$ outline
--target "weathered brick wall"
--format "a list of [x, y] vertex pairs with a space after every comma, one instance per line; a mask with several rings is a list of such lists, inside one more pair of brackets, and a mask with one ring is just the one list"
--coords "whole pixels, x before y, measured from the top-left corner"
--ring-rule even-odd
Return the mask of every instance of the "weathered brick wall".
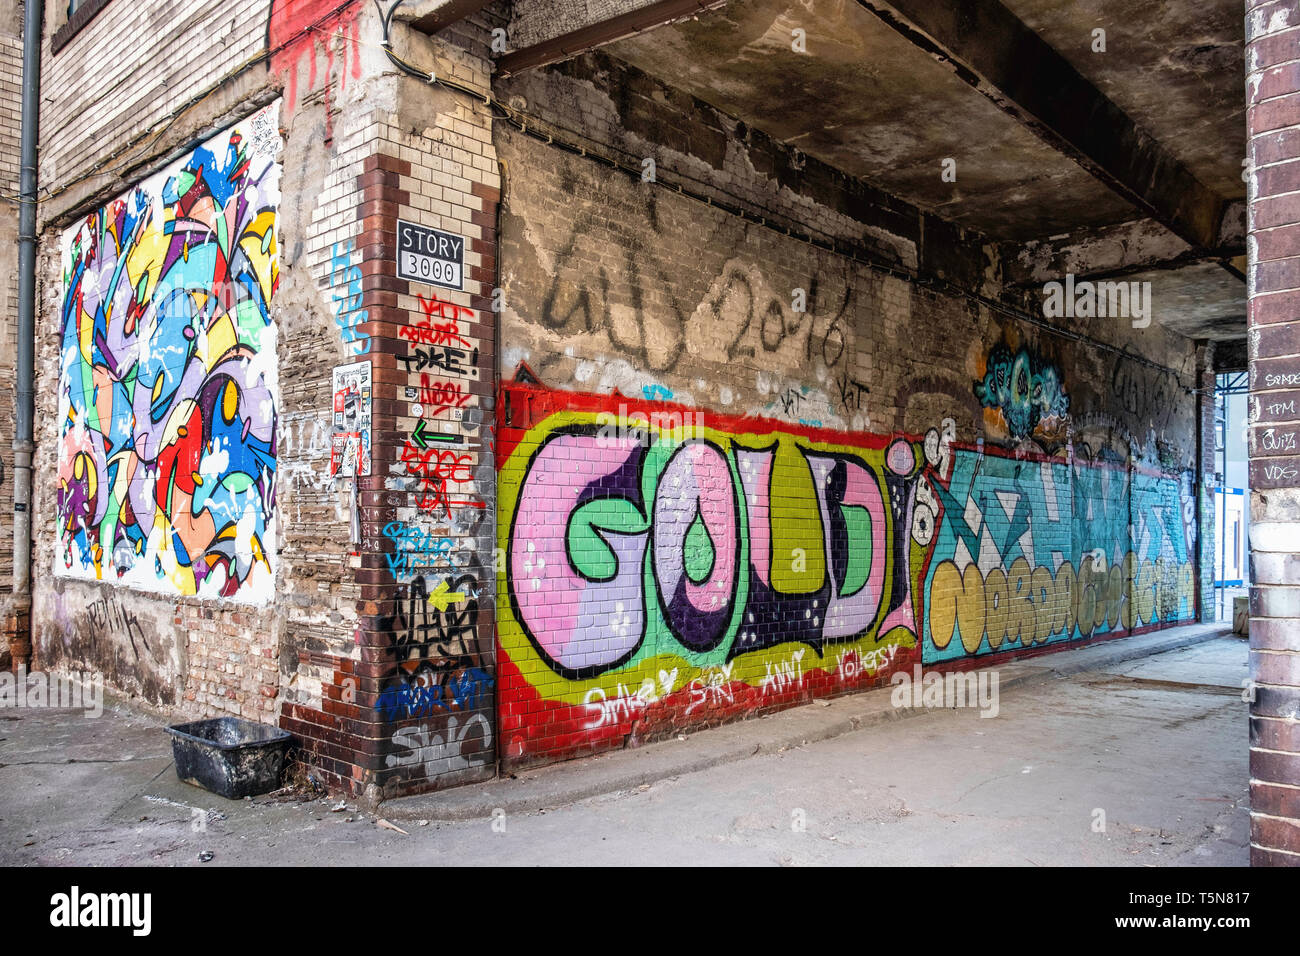
[[1248, 337], [1250, 362], [1249, 437], [1251, 504], [1251, 549], [1250, 638], [1253, 693], [1250, 728], [1251, 865], [1300, 866], [1300, 650], [1300, 451], [1296, 450], [1300, 427], [1300, 256], [1300, 17], [1293, 3], [1247, 3], [1247, 116], [1249, 139]]
[[[302, 757], [330, 784], [374, 796], [471, 779], [495, 772], [492, 450], [496, 206], [500, 184], [486, 105], [488, 23], [462, 22], [436, 42], [398, 26], [392, 40], [407, 55], [474, 93], [455, 92], [403, 77], [383, 53], [380, 19], [368, 5], [291, 1], [178, 11], [168, 4], [109, 5], [46, 62], [46, 95], [58, 104], [44, 120], [41, 315], [38, 332], [38, 475], [35, 505], [37, 665], [101, 671], [118, 687], [186, 715], [230, 713], [281, 725], [296, 734]], [[397, 218], [464, 237], [465, 282], [457, 292], [395, 279]], [[152, 290], [164, 263], [196, 287], [184, 304], [166, 305]], [[230, 388], [189, 383], [220, 374], [213, 350], [257, 365]], [[212, 224], [214, 208], [240, 229], [162, 233], [163, 216]], [[82, 83], [99, 78], [113, 49], [111, 90], [86, 111]], [[248, 517], [224, 532], [206, 498], [234, 488], [228, 511]], [[100, 273], [119, 251], [130, 258], [119, 288]], [[237, 171], [254, 138], [258, 184]], [[258, 265], [223, 285], [221, 269], [247, 259]], [[254, 137], [248, 118], [259, 110], [273, 118]], [[334, 466], [358, 451], [359, 475]], [[143, 30], [154, 42], [132, 46], [123, 39]], [[256, 296], [239, 284], [252, 272], [260, 279]], [[273, 168], [264, 166], [272, 138], [280, 141]], [[147, 205], [150, 230], [131, 225]], [[237, 315], [233, 337], [220, 316]]]
[[[1022, 654], [1192, 619], [1196, 613], [1197, 356], [1190, 340], [1116, 317], [1079, 319], [1058, 335], [1008, 307], [1042, 309], [1038, 297], [1001, 306], [996, 247], [896, 202], [875, 206], [871, 192], [610, 60], [589, 57], [500, 84], [499, 97], [530, 113], [530, 127], [620, 162], [631, 174], [497, 123], [496, 145], [507, 172], [502, 218], [502, 396], [499, 402], [498, 592], [502, 758], [512, 763], [556, 758], [881, 682], [916, 663], [962, 667], [987, 654]], [[834, 252], [803, 240], [799, 232], [839, 244]], [[653, 158], [656, 183], [644, 181], [645, 157]], [[705, 203], [678, 194], [678, 185], [708, 197]]]
[[[230, 713], [275, 724], [285, 704], [321, 707], [320, 670], [357, 656], [359, 542], [353, 543], [351, 483], [330, 475], [333, 369], [357, 358], [349, 310], [353, 270], [338, 263], [339, 217], [354, 223], [361, 198], [355, 183], [375, 146], [363, 113], [339, 136], [334, 129], [344, 93], [383, 106], [386, 62], [373, 35], [363, 44], [355, 6], [258, 4], [219, 9], [201, 4], [173, 32], [174, 5], [111, 3], [56, 55], [46, 48], [44, 94], [59, 106], [43, 117], [42, 184], [52, 195], [41, 207], [43, 235], [37, 349], [37, 475], [34, 507], [37, 664], [102, 672], [117, 687], [187, 715]], [[163, 524], [134, 496], [125, 511], [117, 488], [113, 508], [94, 509], [117, 523], [121, 533], [73, 520], [79, 481], [66, 443], [85, 434], [70, 417], [59, 365], [80, 351], [65, 348], [64, 308], [74, 276], [64, 246], [80, 229], [97, 244], [82, 246], [81, 261], [104, 263], [115, 248], [137, 249], [139, 238], [103, 229], [98, 214], [132, 213], [137, 186], [159, 207], [178, 208], [165, 183], [183, 190], [251, 144], [253, 138], [280, 141], [274, 174], [228, 198], [219, 182], [204, 185], [240, 234], [218, 233], [223, 244], [210, 278], [199, 283], [209, 307], [195, 327], [198, 356], [171, 363], [152, 400], [162, 433], [158, 460], [129, 481], [132, 491], [147, 482]], [[117, 412], [132, 411], [124, 388], [140, 389], [158, 370], [132, 346], [132, 335], [156, 345], [172, 314], [145, 289], [137, 328], [126, 325], [132, 288], [123, 286], [112, 313], [101, 318], [106, 341], [87, 344], [83, 365], [100, 389], [77, 391], [93, 405], [111, 390]], [[181, 365], [215, 377], [213, 351], [232, 344], [214, 318], [237, 302], [236, 350], [258, 365], [224, 406], [176, 387]], [[236, 507], [262, 524], [258, 539], [236, 528], [233, 545], [194, 536], [193, 526], [215, 512], [193, 503], [230, 488]], [[109, 58], [116, 85], [88, 111], [82, 82]], [[173, 267], [187, 278], [202, 265], [213, 236], [196, 232]], [[165, 540], [173, 530], [195, 549], [177, 584]], [[150, 582], [147, 563], [95, 547], [115, 540], [170, 569]], [[148, 262], [156, 279], [159, 262], [138, 250], [128, 275], [134, 285]], [[105, 369], [135, 362], [137, 376], [114, 386]], [[258, 263], [222, 282], [220, 263]], [[335, 780], [354, 776], [349, 751], [333, 770]], [[188, 420], [177, 399], [197, 397], [202, 412]], [[155, 40], [153, 45], [122, 43], [137, 28]], [[98, 494], [109, 494], [111, 474], [100, 461]], [[74, 575], [62, 559], [79, 532]], [[268, 103], [268, 121], [254, 131], [247, 124]], [[226, 586], [205, 566], [232, 567]], [[173, 454], [176, 466], [161, 474], [149, 468]], [[207, 222], [209, 199], [200, 199], [194, 219]], [[219, 416], [228, 413], [245, 426], [230, 432]], [[244, 283], [254, 274], [265, 284], [254, 296]], [[262, 59], [249, 68], [248, 35]], [[247, 308], [254, 300], [267, 312], [259, 321]], [[267, 218], [246, 222], [249, 209], [264, 211]], [[186, 442], [193, 430], [204, 439], [192, 448]], [[330, 662], [315, 671], [304, 659]], [[170, 120], [151, 129], [155, 114]], [[104, 433], [107, 415], [91, 431]], [[231, 42], [213, 42], [213, 29]]]
[[[19, 138], [21, 123], [22, 3], [10, 2], [0, 7], [0, 196], [0, 261], [5, 265], [0, 280], [0, 393], [13, 394], [15, 383], [14, 359], [17, 345], [17, 258], [19, 170]], [[14, 436], [13, 402], [0, 403], [0, 541], [12, 541], [13, 500], [12, 443]], [[0, 617], [7, 616], [12, 585], [13, 547], [0, 547]], [[8, 647], [0, 648], [0, 658], [7, 654]]]
[[[496, 772], [496, 685], [492, 560], [495, 532], [493, 439], [492, 434], [495, 355], [496, 213], [500, 183], [488, 109], [480, 97], [488, 90], [487, 21], [461, 22], [434, 41], [404, 30], [394, 37], [406, 57], [471, 92], [434, 88], [409, 77], [400, 83], [395, 111], [376, 126], [376, 157], [359, 179], [363, 193], [358, 211], [366, 324], [379, 396], [375, 473], [362, 500], [362, 568], [358, 573], [364, 610], [359, 638], [368, 667], [358, 678], [358, 701], [376, 772], [366, 780], [387, 795], [481, 779]], [[438, 230], [464, 242], [464, 275], [460, 290], [395, 277], [399, 222]]]
[[1206, 623], [1214, 621], [1217, 616], [1215, 583], [1217, 554], [1215, 510], [1213, 489], [1217, 483], [1214, 478], [1218, 470], [1215, 436], [1215, 421], [1216, 407], [1215, 392], [1217, 377], [1214, 369], [1217, 344], [1207, 343], [1198, 348], [1199, 386], [1200, 390], [1198, 408], [1200, 443], [1199, 473], [1202, 477], [1198, 491], [1198, 564], [1199, 620]]
[[[110, 3], [55, 54], [51, 40], [68, 18], [66, 3], [47, 3], [42, 61], [41, 180], [48, 184], [65, 184], [92, 169], [112, 164], [104, 160], [121, 155], [122, 147], [168, 121], [175, 111], [210, 89], [243, 64], [264, 52], [267, 36], [268, 4], [263, 0], [218, 4], [197, 0], [177, 2]], [[94, 108], [86, 108], [93, 96]]]

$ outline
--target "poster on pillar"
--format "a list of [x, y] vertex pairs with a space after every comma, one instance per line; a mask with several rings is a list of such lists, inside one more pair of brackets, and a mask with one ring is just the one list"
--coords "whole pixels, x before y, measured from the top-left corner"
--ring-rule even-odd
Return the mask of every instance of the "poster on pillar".
[[106, 581], [156, 592], [265, 603], [273, 597], [275, 556], [276, 430], [279, 404], [276, 329], [271, 306], [279, 281], [277, 210], [280, 202], [279, 100], [189, 151], [172, 164], [82, 218], [63, 234], [55, 573], [61, 576]]
[[333, 371], [333, 426], [330, 451], [330, 476], [368, 476], [371, 471], [371, 437], [372, 403], [371, 365], [368, 360], [335, 367]]

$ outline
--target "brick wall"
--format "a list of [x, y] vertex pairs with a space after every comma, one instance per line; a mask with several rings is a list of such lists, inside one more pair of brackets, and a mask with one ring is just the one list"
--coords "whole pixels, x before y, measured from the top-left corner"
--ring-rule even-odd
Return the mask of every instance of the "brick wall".
[[[119, 689], [188, 716], [228, 713], [275, 724], [286, 706], [322, 707], [321, 678], [358, 659], [360, 541], [353, 541], [351, 483], [331, 475], [332, 371], [357, 359], [352, 264], [339, 266], [343, 219], [354, 224], [361, 197], [356, 181], [374, 150], [374, 123], [362, 112], [335, 130], [344, 90], [383, 102], [387, 61], [352, 9], [306, 4], [216, 8], [198, 4], [173, 32], [174, 5], [110, 3], [55, 56], [46, 48], [44, 94], [59, 105], [43, 117], [42, 184], [52, 195], [43, 205], [37, 388], [38, 457], [34, 508], [37, 665], [100, 672]], [[64, 349], [64, 307], [78, 261], [103, 262], [115, 247], [102, 224], [135, 211], [137, 189], [162, 207], [170, 181], [179, 193], [243, 148], [267, 156], [276, 140], [275, 170], [255, 184], [241, 183], [243, 207], [209, 182], [194, 218], [203, 221], [210, 200], [229, 212], [263, 211], [217, 259], [240, 271], [224, 285], [216, 273], [199, 284], [212, 310], [190, 323], [200, 352], [167, 372], [178, 377], [187, 360], [212, 379], [222, 368], [203, 368], [217, 348], [257, 364], [257, 374], [237, 377], [247, 391], [222, 391], [197, 419], [174, 404], [192, 386], [159, 377], [153, 401], [166, 412], [160, 457], [180, 451], [172, 482], [160, 483], [149, 465], [132, 479], [126, 511], [121, 488], [106, 480], [91, 490], [70, 464], [83, 431], [77, 421], [114, 386], [78, 391], [87, 401], [69, 418], [61, 362], [80, 351]], [[108, 339], [84, 353], [86, 372], [132, 359], [131, 336], [151, 337], [159, 344], [173, 314], [153, 303], [161, 322], [133, 329], [107, 322]], [[230, 488], [235, 508], [257, 531], [235, 526], [231, 543], [195, 529], [223, 509], [201, 503]], [[138, 517], [153, 504], [133, 494], [153, 482], [166, 490], [167, 531], [155, 539]], [[85, 111], [81, 82], [99, 69], [113, 72], [113, 92]], [[199, 270], [212, 236], [196, 235], [179, 259]], [[335, 783], [358, 777], [349, 753], [333, 770]], [[68, 521], [83, 493], [97, 519]], [[134, 29], [149, 34], [154, 47], [122, 42]], [[215, 318], [232, 307], [239, 320], [226, 327]], [[133, 386], [159, 371], [144, 361]], [[98, 237], [92, 246], [71, 247], [77, 234]], [[113, 315], [124, 324], [129, 289]], [[247, 36], [261, 59], [250, 68]], [[176, 541], [197, 552], [180, 561]], [[137, 250], [133, 270], [152, 260]], [[192, 448], [183, 440], [201, 431], [203, 440]], [[231, 431], [221, 416], [246, 425]], [[152, 128], [155, 114], [170, 120]]]
[[[329, 784], [371, 797], [475, 778], [496, 771], [492, 567], [495, 226], [500, 184], [487, 111], [480, 98], [401, 77], [382, 51], [379, 19], [367, 5], [288, 0], [265, 5], [108, 4], [45, 65], [45, 93], [56, 105], [43, 118], [42, 296], [38, 336], [38, 488], [35, 503], [37, 665], [103, 672], [116, 687], [184, 715], [234, 713], [294, 731], [301, 756]], [[215, 260], [206, 259], [209, 234], [182, 249], [180, 272], [238, 261], [257, 263], [256, 307], [213, 275], [198, 282], [213, 307], [183, 331], [140, 281], [152, 248], [171, 250], [176, 243], [130, 227], [140, 210], [187, 203], [199, 195], [198, 221], [216, 207], [266, 213]], [[465, 282], [456, 292], [396, 279], [394, 270], [398, 218], [464, 237]], [[488, 88], [487, 22], [461, 23], [436, 42], [398, 26], [393, 42], [446, 78], [480, 92]], [[172, 389], [191, 365], [204, 374], [212, 348], [234, 348], [241, 361], [257, 362], [256, 395], [202, 385], [193, 415]], [[250, 144], [280, 140], [273, 173], [254, 187], [233, 179], [252, 198], [241, 206], [205, 178]], [[115, 308], [97, 319], [94, 306], [105, 287], [91, 269], [120, 251], [135, 257]], [[112, 379], [109, 367], [145, 354], [182, 330], [173, 350], [184, 359]], [[163, 406], [155, 464], [147, 433], [136, 436], [137, 454], [112, 436], [109, 422], [137, 423]], [[363, 381], [371, 417], [368, 432], [350, 418], [362, 391], [335, 396], [335, 376], [345, 372]], [[200, 501], [237, 485], [229, 510], [247, 518], [224, 531]], [[336, 472], [349, 435], [362, 436], [370, 467]], [[101, 337], [66, 336], [65, 305], [87, 325], [102, 321]], [[96, 452], [100, 435], [119, 465], [118, 479]], [[109, 89], [86, 111], [83, 83]], [[218, 316], [234, 306], [233, 339]], [[151, 349], [134, 351], [134, 336], [150, 337]], [[274, 117], [254, 133], [252, 115]], [[134, 415], [134, 388], [148, 410]]]
[[[301, 694], [286, 707], [282, 724], [305, 740], [319, 764], [358, 791], [391, 795], [489, 777], [496, 772], [496, 676], [491, 572], [494, 537], [492, 424], [495, 354], [495, 223], [500, 184], [489, 116], [481, 99], [403, 78], [388, 112], [342, 118], [367, 144], [366, 159], [328, 182], [317, 238], [307, 248], [336, 276], [341, 248], [356, 266], [358, 296], [345, 338], [374, 368], [375, 409], [372, 475], [359, 483], [357, 656], [345, 657], [302, 652], [299, 671], [319, 694], [315, 702]], [[463, 23], [437, 42], [403, 31], [393, 39], [405, 45], [403, 55], [474, 91], [487, 90], [486, 22]], [[464, 288], [452, 289], [396, 278], [398, 220], [464, 239]]]
[[500, 98], [529, 113], [529, 127], [600, 156], [558, 148], [498, 121], [495, 142], [507, 172], [502, 214], [502, 393], [498, 401], [498, 593], [502, 759], [511, 765], [571, 756], [886, 681], [918, 663], [951, 669], [1191, 620], [1197, 615], [1197, 353], [1189, 339], [1115, 318], [1079, 320], [1060, 336], [1041, 326], [1041, 299], [1002, 298], [996, 246], [853, 182], [616, 62], [595, 56], [501, 83]]
[[1300, 539], [1300, 454], [1295, 447], [1300, 428], [1300, 149], [1300, 18], [1293, 4], [1248, 2], [1246, 59], [1250, 173], [1248, 310], [1250, 358], [1249, 437], [1251, 504], [1251, 555], [1250, 636], [1253, 694], [1251, 709], [1251, 859], [1253, 865], [1300, 866], [1300, 649], [1300, 564], [1295, 543]]
[[[15, 387], [14, 359], [17, 345], [17, 259], [19, 168], [19, 138], [21, 126], [22, 3], [6, 3], [0, 16], [0, 195], [0, 248], [4, 249], [5, 268], [0, 283], [0, 390], [11, 395]], [[0, 539], [11, 542], [13, 507], [12, 442], [14, 438], [14, 408], [12, 402], [0, 404]], [[0, 548], [0, 615], [7, 617], [9, 596], [12, 592], [13, 551], [9, 548]], [[0, 649], [0, 658], [9, 653], [6, 647]]]
[[1218, 483], [1213, 479], [1218, 470], [1215, 437], [1215, 391], [1217, 380], [1215, 361], [1218, 345], [1208, 342], [1197, 349], [1200, 394], [1198, 399], [1200, 447], [1199, 471], [1201, 482], [1197, 492], [1199, 543], [1198, 558], [1199, 620], [1207, 623], [1216, 620], [1215, 570], [1218, 556], [1216, 536], [1218, 531], [1214, 518], [1215, 510], [1213, 489]]
[[[236, 69], [265, 50], [268, 6], [263, 0], [216, 4], [193, 0], [172, 3], [111, 1], [56, 54], [50, 40], [67, 19], [66, 3], [47, 3], [43, 66], [43, 100], [41, 116], [41, 182], [65, 184], [97, 166], [131, 140], [167, 121], [173, 112], [215, 85]], [[95, 109], [85, 108], [93, 90]]]

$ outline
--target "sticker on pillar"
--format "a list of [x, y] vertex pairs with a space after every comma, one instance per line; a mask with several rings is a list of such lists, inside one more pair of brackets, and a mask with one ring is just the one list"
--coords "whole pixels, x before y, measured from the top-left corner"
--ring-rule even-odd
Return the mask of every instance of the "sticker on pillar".
[[371, 363], [365, 361], [334, 367], [333, 372], [333, 422], [330, 451], [330, 476], [366, 476], [371, 473], [371, 440], [372, 396]]
[[426, 283], [456, 290], [463, 290], [464, 238], [398, 219], [398, 247], [397, 278]]

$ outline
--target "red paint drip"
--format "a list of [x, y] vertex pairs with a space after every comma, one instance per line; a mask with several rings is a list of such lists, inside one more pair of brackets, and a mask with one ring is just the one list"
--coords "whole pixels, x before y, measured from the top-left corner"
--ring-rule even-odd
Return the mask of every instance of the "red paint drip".
[[[326, 120], [326, 142], [332, 140], [331, 87], [334, 59], [334, 46], [339, 36], [344, 37], [338, 81], [342, 90], [349, 72], [355, 78], [360, 78], [360, 57], [357, 21], [362, 7], [360, 0], [340, 7], [337, 0], [274, 0], [268, 24], [267, 45], [270, 57], [270, 70], [283, 78], [287, 115], [294, 111], [298, 97], [298, 73], [304, 56], [308, 58], [309, 71], [306, 92], [315, 89], [318, 82], [317, 67], [318, 47], [323, 48], [326, 59], [323, 79]], [[349, 46], [352, 51], [350, 71], [348, 61]]]

